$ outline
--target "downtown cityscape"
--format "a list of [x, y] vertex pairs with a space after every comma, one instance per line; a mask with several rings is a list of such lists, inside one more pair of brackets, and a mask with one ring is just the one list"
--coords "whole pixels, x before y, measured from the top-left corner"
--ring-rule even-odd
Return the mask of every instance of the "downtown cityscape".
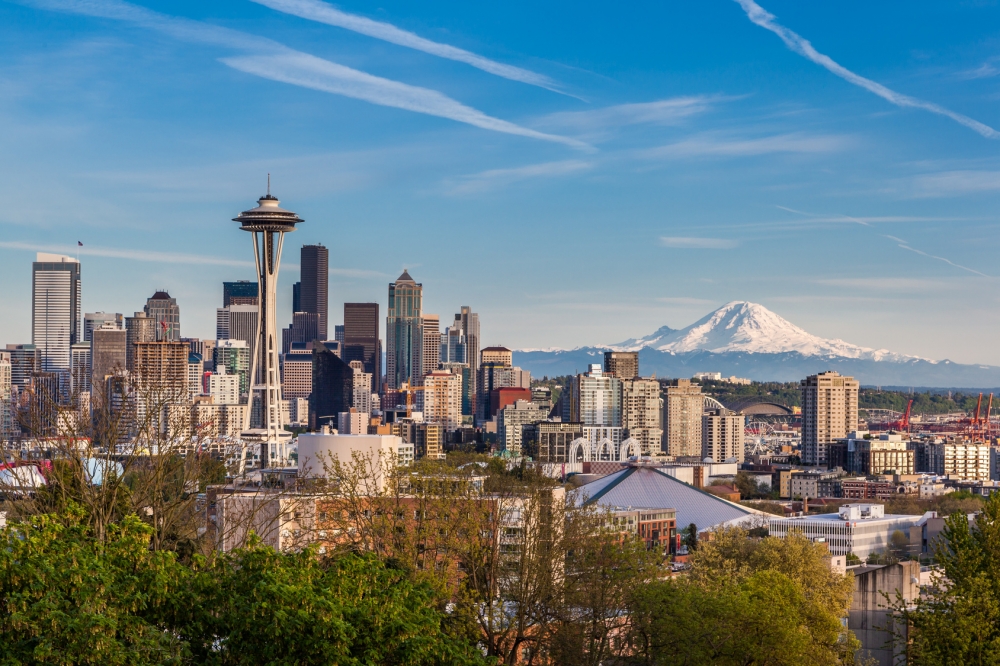
[[621, 9], [563, 6], [339, 6], [320, 0], [225, 0], [210, 6], [105, 0], [0, 1], [0, 78], [5, 205], [0, 210], [0, 654], [2, 664], [364, 664], [506, 666], [926, 666], [1000, 663], [1000, 356], [995, 346], [997, 221], [996, 6], [919, 2], [906, 12], [850, 2], [838, 9], [750, 1]]

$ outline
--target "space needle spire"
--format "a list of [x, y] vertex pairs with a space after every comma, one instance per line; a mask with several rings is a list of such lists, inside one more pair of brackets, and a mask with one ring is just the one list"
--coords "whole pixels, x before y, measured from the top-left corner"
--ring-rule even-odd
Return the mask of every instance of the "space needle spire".
[[259, 199], [257, 207], [243, 212], [232, 221], [241, 223], [241, 230], [249, 232], [253, 235], [254, 256], [258, 280], [259, 305], [256, 338], [251, 350], [253, 355], [251, 363], [249, 407], [242, 436], [245, 441], [255, 441], [260, 443], [260, 464], [261, 468], [284, 464], [287, 455], [286, 448], [291, 436], [283, 427], [281, 406], [282, 402], [279, 368], [276, 316], [276, 291], [284, 234], [295, 230], [295, 225], [304, 221], [297, 215], [279, 207], [279, 200], [270, 194], [270, 174], [268, 174], [267, 194]]

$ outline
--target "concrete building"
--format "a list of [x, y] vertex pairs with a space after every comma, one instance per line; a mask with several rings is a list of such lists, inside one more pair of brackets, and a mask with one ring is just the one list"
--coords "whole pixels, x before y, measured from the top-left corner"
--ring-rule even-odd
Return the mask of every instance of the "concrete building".
[[422, 358], [421, 365], [423, 376], [438, 370], [440, 355], [440, 344], [441, 338], [439, 317], [435, 314], [424, 314], [421, 316], [422, 328]]
[[926, 447], [929, 471], [930, 473], [955, 479], [990, 480], [990, 448], [988, 444], [963, 441], [928, 443]]
[[227, 374], [238, 376], [240, 396], [249, 394], [250, 380], [249, 376], [250, 370], [250, 352], [249, 345], [244, 339], [219, 339], [214, 350], [214, 365], [216, 374], [224, 367]]
[[13, 409], [12, 398], [13, 394], [12, 373], [12, 366], [9, 353], [5, 351], [0, 351], [0, 442], [13, 434]]
[[832, 468], [840, 467], [849, 474], [875, 475], [892, 473], [906, 475], [915, 474], [915, 452], [908, 448], [908, 443], [901, 434], [891, 433], [872, 434], [866, 431], [853, 431], [846, 438], [837, 440], [828, 446], [828, 466]]
[[144, 386], [157, 389], [165, 397], [169, 394], [175, 400], [182, 397], [186, 399], [188, 395], [188, 363], [189, 347], [185, 343], [165, 341], [156, 342], [140, 342], [135, 345], [136, 360], [135, 365], [135, 375]]
[[200, 354], [190, 352], [189, 347], [188, 356], [188, 388], [191, 399], [202, 393], [202, 387], [204, 371], [204, 363]]
[[348, 363], [354, 372], [351, 407], [361, 413], [372, 414], [372, 399], [373, 392], [372, 387], [372, 378], [371, 374], [364, 371], [364, 366], [363, 361], [355, 360]]
[[880, 504], [848, 504], [840, 507], [839, 513], [786, 518], [771, 518], [769, 522], [769, 534], [774, 537], [782, 538], [797, 530], [812, 540], [823, 539], [833, 555], [853, 554], [863, 560], [871, 553], [882, 553], [890, 544], [890, 536], [898, 530], [908, 537], [911, 527], [920, 520], [921, 516], [884, 514], [884, 507]]
[[483, 348], [480, 356], [481, 364], [494, 364], [503, 367], [512, 367], [512, 351], [508, 348], [497, 346]]
[[800, 382], [800, 389], [802, 396], [802, 463], [806, 465], [828, 465], [827, 447], [836, 440], [844, 438], [851, 432], [857, 429], [859, 383], [851, 377], [843, 377], [836, 372], [830, 371], [810, 376]]
[[[394, 456], [400, 466], [409, 466], [414, 461], [414, 444], [405, 442], [400, 437], [393, 435], [356, 435], [313, 433], [301, 433], [298, 438], [298, 474], [300, 478], [312, 478], [324, 476], [324, 465], [328, 465], [334, 458], [347, 465], [355, 452], [364, 456]], [[385, 478], [374, 479], [379, 488], [383, 487]]]
[[700, 456], [702, 447], [702, 416], [704, 409], [704, 396], [701, 391], [701, 387], [687, 379], [677, 379], [668, 383], [664, 389], [663, 428], [663, 450], [670, 456]]
[[424, 422], [443, 426], [448, 433], [460, 427], [462, 422], [461, 408], [462, 404], [462, 384], [460, 376], [447, 372], [431, 372], [424, 376], [423, 407]]
[[628, 352], [606, 351], [604, 355], [604, 373], [612, 375], [622, 380], [629, 380], [639, 378], [638, 352]]
[[368, 433], [368, 426], [369, 414], [352, 408], [347, 412], [342, 412], [338, 414], [338, 430], [339, 434], [348, 434], [359, 435]]
[[386, 381], [389, 390], [397, 390], [405, 383], [412, 385], [423, 376], [422, 357], [422, 284], [416, 283], [405, 269], [403, 273], [389, 286], [388, 305], [386, 324]]
[[497, 426], [498, 438], [498, 445], [502, 451], [507, 451], [514, 455], [522, 455], [524, 427], [545, 420], [548, 412], [531, 402], [523, 400], [517, 400], [514, 404], [506, 406], [498, 412], [498, 422]]
[[106, 378], [116, 373], [124, 372], [128, 366], [127, 353], [127, 330], [115, 328], [106, 323], [92, 332], [91, 366], [92, 374], [92, 387], [102, 387]]
[[522, 437], [522, 453], [544, 463], [556, 463], [577, 462], [569, 460], [568, 456], [573, 442], [583, 437], [583, 426], [579, 423], [542, 421], [524, 429]]
[[592, 364], [587, 373], [576, 376], [572, 379], [570, 388], [571, 394], [570, 398], [571, 418], [572, 422], [580, 422], [587, 426], [622, 427], [622, 392], [621, 379], [604, 373], [600, 365]]
[[124, 319], [122, 313], [111, 313], [99, 312], [97, 313], [87, 313], [84, 315], [83, 328], [83, 341], [91, 342], [93, 338], [93, 331], [107, 324], [112, 328], [117, 329], [124, 329]]
[[76, 342], [71, 347], [71, 390], [74, 395], [78, 395], [83, 392], [90, 393], [92, 384], [92, 354], [91, 343], [87, 342]]
[[32, 266], [32, 344], [37, 348], [40, 371], [64, 374], [68, 386], [68, 378], [71, 367], [71, 346], [82, 340], [81, 321], [81, 267], [79, 261], [71, 257], [39, 252]]
[[419, 423], [414, 426], [414, 455], [416, 459], [442, 460], [446, 458], [445, 446], [446, 440], [446, 432], [443, 424]]
[[258, 335], [259, 313], [259, 306], [250, 304], [233, 304], [217, 311], [217, 340], [242, 340], [246, 342], [249, 353], [252, 361], [255, 352]]
[[135, 344], [143, 342], [151, 342], [156, 341], [156, 324], [155, 320], [147, 316], [145, 312], [135, 312], [133, 317], [125, 317], [126, 339], [126, 369], [133, 373], [135, 369]]
[[702, 415], [702, 457], [721, 463], [731, 459], [742, 464], [744, 457], [745, 415], [725, 409], [709, 409]]
[[862, 645], [857, 654], [859, 664], [866, 659], [874, 659], [877, 666], [896, 666], [907, 663], [906, 638], [906, 626], [899, 621], [898, 613], [889, 606], [896, 603], [899, 597], [905, 606], [914, 602], [920, 597], [920, 563], [915, 561], [903, 561], [889, 565], [863, 565], [846, 568], [854, 575], [854, 591], [849, 611], [847, 628], [852, 631]]
[[307, 348], [307, 343], [296, 343], [288, 352], [283, 355], [282, 372], [282, 396], [287, 399], [307, 399], [312, 391], [312, 350]]
[[159, 290], [147, 301], [144, 310], [146, 315], [155, 322], [156, 340], [173, 342], [180, 341], [181, 336], [180, 329], [180, 313], [176, 298], [172, 298], [165, 290]]
[[9, 357], [11, 363], [12, 383], [13, 388], [21, 389], [28, 386], [34, 373], [40, 371], [39, 353], [34, 344], [7, 344], [5, 350]]
[[530, 372], [511, 366], [511, 355], [510, 350], [500, 347], [491, 347], [483, 350], [482, 354], [483, 360], [480, 364], [476, 383], [477, 417], [481, 423], [492, 419], [495, 414], [492, 408], [492, 401], [493, 393], [496, 389], [514, 387], [530, 389], [531, 379]]
[[226, 369], [226, 365], [221, 365], [218, 371], [209, 375], [208, 384], [208, 393], [212, 398], [215, 405], [231, 405], [240, 404], [241, 400], [240, 377], [235, 374], [229, 374]]
[[364, 365], [364, 371], [372, 376], [372, 388], [375, 393], [380, 392], [382, 377], [382, 348], [379, 333], [379, 303], [344, 303], [344, 336], [342, 357], [346, 362], [361, 361]]
[[821, 487], [823, 482], [836, 479], [837, 473], [833, 472], [814, 470], [805, 470], [801, 471], [792, 471], [789, 476], [789, 493], [786, 498], [792, 499], [813, 498], [828, 496]]
[[[621, 380], [621, 424], [627, 437], [633, 438], [639, 441], [644, 455], [649, 455], [660, 452], [663, 435], [662, 420], [663, 404], [659, 382], [655, 379], [634, 378]], [[608, 363], [606, 354], [605, 366]]]

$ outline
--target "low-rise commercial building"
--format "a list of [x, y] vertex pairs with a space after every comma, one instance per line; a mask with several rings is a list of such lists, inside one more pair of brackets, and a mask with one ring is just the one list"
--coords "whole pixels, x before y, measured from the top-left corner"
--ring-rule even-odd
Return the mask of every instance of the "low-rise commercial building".
[[783, 538], [794, 532], [800, 532], [808, 538], [815, 540], [823, 540], [833, 555], [853, 554], [864, 560], [869, 554], [883, 552], [890, 544], [890, 537], [898, 530], [908, 537], [912, 526], [920, 520], [921, 516], [884, 514], [884, 507], [880, 504], [848, 504], [841, 507], [838, 513], [786, 518], [772, 518], [769, 523], [770, 536]]

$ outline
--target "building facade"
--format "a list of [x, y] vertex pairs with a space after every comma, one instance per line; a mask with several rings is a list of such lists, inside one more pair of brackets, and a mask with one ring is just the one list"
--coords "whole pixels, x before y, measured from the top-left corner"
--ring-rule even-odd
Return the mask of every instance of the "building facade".
[[702, 416], [704, 409], [704, 396], [701, 391], [701, 387], [687, 379], [675, 379], [664, 388], [664, 401], [663, 414], [664, 420], [663, 449], [669, 456], [700, 456], [702, 447]]
[[372, 374], [372, 385], [374, 392], [380, 392], [382, 377], [382, 352], [379, 331], [379, 303], [344, 303], [344, 336], [342, 358], [349, 363], [356, 360], [364, 363], [364, 372]]
[[422, 324], [422, 351], [421, 368], [424, 375], [434, 372], [438, 370], [440, 356], [440, 344], [441, 338], [439, 317], [435, 314], [425, 314], [421, 316]]
[[828, 446], [838, 439], [844, 438], [857, 428], [859, 383], [851, 377], [845, 377], [834, 371], [830, 371], [810, 376], [800, 382], [800, 389], [802, 396], [802, 463], [806, 465], [828, 465]]
[[638, 352], [628, 352], [606, 351], [604, 355], [604, 373], [613, 375], [621, 380], [631, 380], [639, 377]]
[[745, 416], [741, 413], [723, 409], [712, 409], [706, 411], [702, 417], [702, 458], [709, 458], [718, 463], [734, 460], [738, 463], [744, 462], [744, 450]]
[[248, 395], [250, 386], [250, 349], [248, 343], [244, 340], [231, 340], [219, 339], [213, 352], [215, 372], [220, 372], [224, 367], [227, 374], [233, 375], [238, 377], [240, 395]]
[[81, 341], [81, 269], [79, 261], [71, 257], [39, 252], [32, 266], [32, 343], [38, 351], [39, 370], [64, 374], [67, 381], [71, 366], [71, 345]]
[[165, 290], [159, 290], [147, 301], [144, 310], [147, 316], [155, 322], [156, 340], [176, 342], [181, 339], [180, 324], [180, 313], [176, 298], [172, 298]]
[[139, 343], [156, 341], [156, 322], [144, 312], [134, 312], [134, 317], [125, 317], [126, 339], [126, 369], [131, 372], [135, 372], [135, 345]]
[[398, 279], [389, 285], [388, 307], [386, 322], [386, 381], [389, 390], [398, 390], [405, 382], [413, 385], [414, 381], [422, 377], [422, 285], [415, 282], [405, 269]]
[[636, 377], [631, 379], [620, 379], [622, 420], [621, 424], [628, 437], [638, 440], [644, 455], [649, 455], [660, 451], [663, 435], [662, 422], [663, 401], [658, 380], [646, 379]]
[[622, 427], [622, 392], [621, 379], [604, 373], [600, 365], [592, 364], [587, 373], [573, 377], [571, 385], [571, 421], [580, 422], [587, 426]]
[[454, 431], [461, 426], [462, 420], [461, 408], [462, 398], [461, 392], [462, 386], [461, 377], [451, 373], [442, 371], [429, 373], [424, 378], [423, 403], [424, 422], [443, 426], [446, 432]]
[[329, 275], [329, 250], [322, 245], [317, 245], [305, 245], [301, 248], [300, 265], [301, 276], [300, 281], [301, 286], [299, 307], [298, 311], [317, 314], [318, 340], [327, 340], [329, 331], [328, 303]]
[[523, 438], [525, 427], [545, 420], [547, 416], [547, 411], [530, 402], [523, 400], [517, 400], [514, 404], [508, 405], [498, 412], [498, 445], [502, 451], [506, 451], [518, 456], [523, 454]]

